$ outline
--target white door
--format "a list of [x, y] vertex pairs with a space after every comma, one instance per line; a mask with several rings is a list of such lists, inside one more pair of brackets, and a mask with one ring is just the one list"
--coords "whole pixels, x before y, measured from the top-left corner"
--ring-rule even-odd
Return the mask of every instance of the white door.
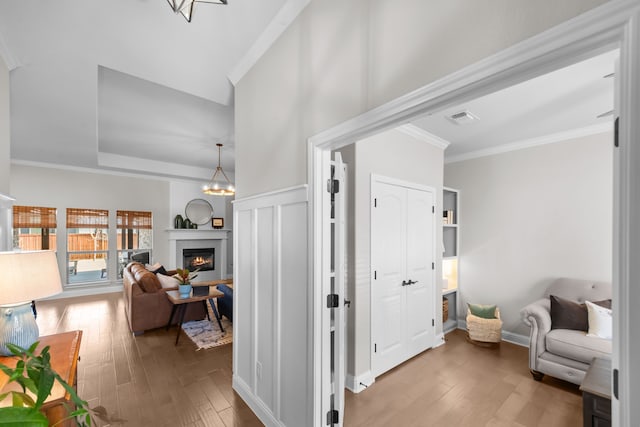
[[433, 221], [435, 219], [433, 193], [411, 189], [407, 189], [407, 242], [406, 273], [408, 285], [405, 287], [407, 295], [407, 333], [408, 357], [412, 357], [432, 346], [435, 339], [434, 304], [434, 271], [435, 267], [434, 244], [435, 239]]
[[332, 218], [333, 224], [333, 239], [334, 243], [333, 256], [333, 292], [338, 298], [338, 305], [333, 310], [333, 358], [332, 368], [334, 381], [333, 400], [333, 409], [337, 411], [337, 422], [332, 424], [343, 425], [344, 408], [345, 369], [346, 351], [346, 327], [345, 316], [346, 284], [346, 195], [346, 170], [340, 153], [336, 151], [334, 155], [333, 170], [333, 179], [338, 181], [337, 192], [332, 193], [334, 205]]
[[405, 315], [406, 293], [402, 284], [405, 279], [406, 221], [406, 188], [384, 183], [375, 183], [374, 198], [371, 217], [372, 295], [372, 320], [371, 324], [373, 340], [372, 370], [376, 376], [390, 369], [405, 360], [407, 335]]
[[371, 298], [372, 372], [377, 376], [432, 346], [435, 338], [434, 313], [434, 238], [435, 220], [433, 191], [426, 188], [415, 188], [409, 185], [380, 177], [372, 179], [371, 236]]

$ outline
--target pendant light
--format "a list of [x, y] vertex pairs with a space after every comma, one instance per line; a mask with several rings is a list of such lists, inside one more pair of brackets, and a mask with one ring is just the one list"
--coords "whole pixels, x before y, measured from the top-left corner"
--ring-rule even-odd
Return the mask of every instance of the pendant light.
[[175, 13], [181, 13], [185, 19], [189, 22], [191, 22], [193, 11], [193, 7], [195, 2], [217, 4], [226, 5], [228, 0], [167, 0], [170, 6]]
[[227, 196], [231, 196], [235, 195], [235, 188], [221, 167], [221, 149], [224, 145], [217, 142], [218, 152], [218, 164], [212, 177], [209, 183], [203, 187], [203, 193], [208, 195]]

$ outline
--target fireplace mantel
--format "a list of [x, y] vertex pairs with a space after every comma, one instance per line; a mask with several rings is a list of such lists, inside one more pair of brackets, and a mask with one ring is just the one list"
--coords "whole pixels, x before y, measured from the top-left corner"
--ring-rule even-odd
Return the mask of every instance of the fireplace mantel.
[[166, 231], [169, 235], [169, 240], [202, 240], [211, 239], [216, 240], [220, 239], [224, 240], [228, 239], [228, 233], [232, 230], [222, 229], [167, 229]]
[[[215, 250], [219, 257], [215, 264], [219, 266], [218, 278], [223, 279], [227, 278], [226, 270], [227, 256], [227, 243], [231, 230], [225, 229], [166, 229], [169, 237], [169, 252], [174, 264], [169, 266], [170, 270], [177, 267], [182, 267], [182, 252], [178, 250], [182, 243], [210, 240], [219, 242], [219, 248]], [[204, 280], [209, 280], [204, 278], [205, 274], [201, 274]]]

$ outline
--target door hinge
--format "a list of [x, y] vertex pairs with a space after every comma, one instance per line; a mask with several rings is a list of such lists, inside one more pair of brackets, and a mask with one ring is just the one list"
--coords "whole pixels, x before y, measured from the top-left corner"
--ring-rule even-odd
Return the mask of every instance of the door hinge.
[[619, 373], [618, 369], [614, 369], [613, 372], [613, 394], [616, 399], [619, 399], [618, 393]]
[[435, 321], [436, 320], [432, 319], [432, 326], [435, 326]]
[[331, 179], [330, 178], [327, 182], [327, 191], [331, 194], [337, 194], [339, 191], [339, 180]]
[[435, 264], [436, 263], [432, 262], [432, 270], [436, 269], [435, 268]]
[[614, 147], [619, 147], [619, 117], [616, 117], [615, 121], [614, 122]]
[[374, 198], [374, 208], [378, 207], [377, 206], [377, 198]]
[[338, 294], [330, 294], [328, 295], [327, 296], [327, 308], [335, 308], [339, 307], [339, 298]]
[[377, 353], [377, 344], [374, 343], [374, 353]]
[[374, 270], [374, 280], [377, 280], [377, 271]]
[[435, 206], [432, 206], [432, 213], [435, 213]]
[[333, 409], [327, 412], [327, 425], [329, 425], [338, 424], [339, 420], [339, 413], [337, 410]]

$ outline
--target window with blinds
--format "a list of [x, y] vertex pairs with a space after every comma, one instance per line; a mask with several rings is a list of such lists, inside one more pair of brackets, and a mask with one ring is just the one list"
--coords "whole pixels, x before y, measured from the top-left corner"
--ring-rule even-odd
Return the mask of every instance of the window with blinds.
[[56, 219], [56, 208], [36, 206], [23, 206], [17, 205], [13, 207], [13, 246], [25, 250], [56, 250], [57, 246], [56, 235], [57, 222]]
[[134, 211], [116, 210], [117, 224], [118, 267], [118, 276], [121, 278], [125, 266], [132, 261], [137, 261], [143, 264], [149, 264], [151, 260], [153, 225], [152, 216], [152, 212], [144, 211]]
[[69, 266], [68, 277], [68, 283], [72, 284], [81, 283], [107, 281], [108, 277], [107, 271], [109, 244], [108, 231], [109, 225], [109, 210], [77, 208], [67, 208], [66, 222], [67, 228], [67, 257]]

